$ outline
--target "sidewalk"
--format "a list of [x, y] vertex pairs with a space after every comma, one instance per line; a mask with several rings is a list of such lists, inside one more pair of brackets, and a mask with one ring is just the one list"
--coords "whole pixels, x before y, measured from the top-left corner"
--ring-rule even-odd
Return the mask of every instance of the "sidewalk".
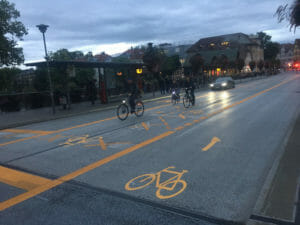
[[256, 204], [253, 214], [247, 224], [248, 225], [280, 224], [295, 225], [300, 225], [300, 150], [300, 115], [299, 113], [297, 119], [292, 129], [287, 141], [284, 152], [279, 161], [274, 163], [274, 175], [270, 172], [270, 180], [267, 179], [266, 187], [264, 187]]
[[[75, 103], [71, 105], [71, 109], [67, 110], [63, 110], [61, 106], [56, 106], [56, 113], [54, 116], [52, 113], [52, 108], [48, 107], [23, 111], [15, 112], [4, 113], [0, 113], [0, 129], [6, 129], [25, 125], [35, 123], [51, 120], [68, 117], [89, 113], [97, 111], [103, 111], [113, 109], [117, 106], [124, 97], [114, 98], [110, 103], [106, 104], [101, 104], [99, 99], [95, 102], [95, 106], [90, 104], [92, 103], [88, 102]], [[161, 95], [159, 91], [156, 91], [154, 98], [152, 92], [144, 94], [143, 97], [144, 102], [154, 101], [161, 99], [169, 99], [171, 95]], [[234, 81], [238, 84], [242, 82], [245, 82], [264, 78], [265, 76], [260, 77], [248, 78]], [[196, 93], [203, 91], [208, 90], [208, 87], [202, 87], [195, 90]]]

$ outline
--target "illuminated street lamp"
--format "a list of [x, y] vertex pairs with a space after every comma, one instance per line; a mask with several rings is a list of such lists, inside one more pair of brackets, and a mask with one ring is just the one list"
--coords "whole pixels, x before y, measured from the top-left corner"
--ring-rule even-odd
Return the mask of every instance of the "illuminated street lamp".
[[49, 63], [49, 59], [47, 51], [46, 43], [45, 38], [45, 32], [47, 31], [48, 25], [41, 24], [36, 26], [39, 29], [43, 36], [43, 40], [44, 44], [45, 55], [47, 67], [47, 71], [49, 82], [50, 89], [50, 93], [52, 109], [53, 114], [55, 114], [55, 108], [53, 92], [52, 83], [50, 72]]

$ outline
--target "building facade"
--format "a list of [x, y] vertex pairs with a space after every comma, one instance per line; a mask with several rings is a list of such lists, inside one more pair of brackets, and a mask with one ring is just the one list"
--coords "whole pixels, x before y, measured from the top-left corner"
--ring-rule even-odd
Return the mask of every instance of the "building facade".
[[296, 39], [295, 41], [294, 48], [294, 54], [293, 58], [294, 62], [300, 63], [300, 39]]
[[291, 67], [293, 63], [294, 53], [294, 44], [287, 43], [289, 44], [281, 44], [280, 47], [280, 51], [277, 58], [279, 59], [281, 63], [281, 67], [285, 69], [287, 69]]
[[[260, 61], [264, 60], [264, 52], [260, 40], [254, 35], [250, 36], [242, 33], [234, 33], [225, 35], [210, 37], [201, 39], [190, 47], [187, 51], [190, 60], [193, 56], [197, 55], [202, 57], [204, 66], [204, 73], [209, 76], [229, 75], [233, 75], [241, 71], [237, 71], [238, 65], [237, 67], [238, 62], [243, 65], [241, 70], [244, 72], [250, 72], [250, 62], [255, 62], [255, 66]], [[190, 61], [185, 64], [186, 67], [191, 67]], [[257, 66], [252, 69], [257, 71]]]

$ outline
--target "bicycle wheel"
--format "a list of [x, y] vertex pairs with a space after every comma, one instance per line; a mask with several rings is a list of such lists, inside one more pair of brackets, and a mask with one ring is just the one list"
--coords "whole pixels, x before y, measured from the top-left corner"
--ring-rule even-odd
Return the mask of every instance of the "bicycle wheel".
[[191, 102], [189, 96], [185, 95], [183, 98], [183, 104], [185, 108], [189, 108], [191, 104]]
[[[176, 183], [176, 185], [174, 189], [175, 191], [174, 193], [170, 193], [172, 191], [167, 190], [162, 187], [158, 188], [156, 192], [156, 196], [160, 199], [166, 199], [171, 198], [176, 196], [184, 191], [187, 185], [187, 183], [183, 180], [176, 180], [169, 182], [167, 185], [171, 184]], [[162, 194], [161, 191], [164, 190], [164, 191], [169, 193], [171, 194]], [[181, 186], [178, 190], [178, 188], [176, 188], [179, 183], [182, 187]]]
[[120, 104], [117, 109], [117, 115], [119, 119], [123, 121], [124, 120], [128, 117], [129, 111], [129, 109], [127, 105], [125, 104]]
[[144, 111], [144, 105], [142, 101], [137, 101], [135, 109], [135, 114], [137, 117], [141, 117], [143, 115]]
[[149, 185], [154, 181], [156, 177], [155, 174], [145, 174], [141, 175], [132, 179], [126, 183], [125, 188], [126, 190], [131, 191], [141, 189]]

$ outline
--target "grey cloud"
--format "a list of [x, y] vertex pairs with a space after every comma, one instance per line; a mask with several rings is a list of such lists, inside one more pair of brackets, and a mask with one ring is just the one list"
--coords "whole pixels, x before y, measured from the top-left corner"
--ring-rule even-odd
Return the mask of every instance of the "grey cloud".
[[[25, 55], [28, 56], [28, 61], [32, 56], [34, 51], [42, 56], [42, 52], [37, 50], [41, 40], [41, 35], [37, 30], [35, 25], [41, 23], [45, 23], [50, 25], [47, 35], [47, 39], [49, 43], [49, 49], [54, 50], [61, 48], [73, 48], [89, 45], [109, 44], [121, 42], [127, 42], [131, 43], [152, 41], [180, 41], [191, 40], [195, 41], [202, 37], [238, 32], [253, 33], [264, 30], [270, 30], [278, 33], [284, 33], [279, 30], [288, 32], [287, 27], [283, 24], [278, 24], [273, 15], [279, 5], [290, 1], [284, 0], [230, 0], [226, 1], [222, 0], [170, 0], [166, 1], [156, 0], [143, 1], [133, 0], [91, 0], [87, 1], [75, 0], [66, 1], [58, 0], [47, 1], [31, 0], [10, 0], [16, 4], [16, 8], [21, 12], [21, 19], [29, 29], [29, 34], [23, 43]], [[296, 36], [288, 33], [280, 40], [280, 35], [276, 35], [277, 41], [285, 40], [292, 41]]]

